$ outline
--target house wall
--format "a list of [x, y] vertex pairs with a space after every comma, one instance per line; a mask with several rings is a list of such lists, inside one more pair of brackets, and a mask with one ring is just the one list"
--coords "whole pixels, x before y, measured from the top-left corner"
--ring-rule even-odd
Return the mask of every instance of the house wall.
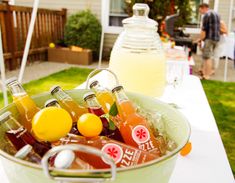
[[[94, 14], [100, 19], [101, 17], [101, 0], [40, 0], [40, 2], [39, 7], [43, 8], [54, 9], [60, 9], [64, 8], [68, 9], [68, 15], [69, 15], [78, 11], [80, 11], [86, 9], [91, 9]], [[29, 6], [33, 7], [33, 0], [14, 0], [16, 1], [16, 5]]]
[[[226, 24], [227, 26], [229, 22], [230, 3], [230, 0], [219, 0], [218, 11], [219, 15], [220, 13], [221, 18]], [[234, 10], [233, 12], [233, 18], [234, 16], [232, 23], [231, 30], [229, 31], [231, 31], [235, 30], [235, 12]], [[234, 9], [235, 11], [235, 0], [234, 1]]]
[[[40, 0], [40, 4], [39, 6], [40, 8], [59, 9], [66, 8], [68, 11], [68, 15], [69, 15], [78, 11], [80, 11], [86, 9], [91, 9], [92, 12], [96, 15], [99, 20], [101, 20], [101, 0]], [[105, 34], [104, 39], [103, 57], [106, 59], [108, 59], [114, 43], [118, 35], [116, 34]], [[31, 0], [16, 0], [16, 5], [28, 6], [32, 6], [33, 5], [33, 1]]]

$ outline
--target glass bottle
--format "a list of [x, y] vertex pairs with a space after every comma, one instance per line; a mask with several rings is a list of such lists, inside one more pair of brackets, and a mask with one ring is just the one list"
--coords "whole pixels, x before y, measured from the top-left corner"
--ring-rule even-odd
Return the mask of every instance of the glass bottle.
[[68, 111], [71, 116], [74, 122], [78, 123], [77, 122], [79, 118], [82, 114], [87, 113], [87, 109], [80, 105], [69, 96], [66, 92], [62, 90], [60, 86], [54, 86], [51, 90], [51, 95], [55, 97], [58, 101], [61, 107]]
[[[50, 99], [46, 101], [44, 105], [44, 107], [56, 107], [61, 108], [60, 104], [59, 103], [56, 99]], [[70, 133], [78, 135], [80, 135], [80, 133], [77, 128], [77, 122], [73, 122], [72, 129], [71, 127]], [[72, 114], [69, 115], [72, 116]], [[70, 112], [69, 110], [68, 112]]]
[[95, 92], [97, 99], [101, 105], [105, 113], [109, 113], [109, 111], [114, 102], [114, 99], [113, 99], [111, 91], [110, 91], [107, 89], [101, 86], [98, 81], [93, 81], [90, 85], [90, 89], [91, 89]]
[[41, 157], [34, 151], [32, 146], [28, 144], [26, 145], [19, 150], [14, 156], [17, 158], [21, 159], [34, 163], [41, 164]]
[[5, 132], [5, 134], [11, 143], [12, 143], [16, 150], [19, 150], [28, 144], [32, 146], [35, 152], [41, 156], [43, 156], [51, 147], [51, 145], [49, 143], [39, 142], [29, 133], [27, 129], [22, 126], [13, 116], [12, 118], [11, 112], [8, 111], [6, 112], [0, 116], [0, 125], [4, 128]]
[[22, 86], [17, 80], [18, 79], [14, 77], [9, 79], [6, 82], [8, 88], [13, 98], [13, 102], [14, 102], [19, 112], [20, 116], [20, 121], [23, 126], [28, 130], [31, 132], [32, 126], [32, 124], [31, 123], [34, 116], [40, 109], [37, 107], [35, 103], [26, 92]]
[[58, 153], [54, 159], [54, 160], [53, 164], [50, 165], [60, 169], [83, 169], [87, 170], [90, 169], [94, 169], [90, 164], [82, 160], [77, 156], [76, 155], [72, 150], [63, 150]]
[[118, 128], [113, 124], [114, 125], [114, 129], [111, 129], [110, 126], [109, 122], [105, 116], [104, 117], [105, 113], [102, 107], [99, 103], [94, 93], [92, 92], [90, 92], [84, 95], [84, 99], [87, 105], [88, 109], [89, 112], [96, 115], [96, 116], [100, 117], [101, 120], [103, 124], [103, 129], [101, 133], [102, 136], [106, 136], [113, 139], [117, 140], [124, 143], [123, 138]]
[[[112, 157], [117, 167], [126, 167], [133, 166], [147, 162], [155, 159], [159, 157], [155, 154], [149, 153], [150, 152], [143, 151], [134, 147], [129, 146], [125, 144], [109, 138], [107, 137], [101, 136], [88, 139], [83, 138], [85, 137], [77, 136], [73, 136], [73, 137], [65, 138], [61, 139], [62, 143], [64, 141], [68, 144], [81, 144], [91, 146], [99, 149], [105, 153]], [[92, 165], [95, 168], [110, 168], [110, 165], [107, 164], [106, 160], [97, 156], [85, 153], [79, 152], [75, 154], [81, 159]]]
[[144, 94], [150, 96], [161, 96], [163, 93], [166, 81], [166, 61], [165, 54], [163, 50], [161, 41], [159, 36], [157, 32], [157, 22], [147, 17], [149, 13], [149, 8], [147, 4], [136, 3], [133, 7], [133, 16], [122, 21], [124, 27], [124, 31], [120, 35], [115, 43], [111, 54], [109, 68], [116, 74], [120, 81], [127, 90]]
[[159, 147], [159, 145], [152, 132], [148, 123], [145, 119], [145, 118], [140, 115], [136, 112], [136, 108], [132, 102], [130, 101], [126, 95], [122, 86], [117, 86], [111, 91], [114, 93], [118, 110], [120, 117], [121, 115], [122, 122], [120, 125], [120, 131], [123, 137], [126, 144], [133, 146], [145, 151], [154, 152], [160, 156], [161, 154]]

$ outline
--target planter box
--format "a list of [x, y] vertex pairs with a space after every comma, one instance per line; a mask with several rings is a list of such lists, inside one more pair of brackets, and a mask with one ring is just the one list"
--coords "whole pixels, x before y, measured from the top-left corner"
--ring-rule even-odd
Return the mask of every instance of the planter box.
[[84, 65], [88, 65], [92, 63], [92, 51], [88, 49], [84, 49], [83, 51], [73, 51], [68, 48], [48, 48], [48, 61], [58, 62], [63, 63], [75, 64]]

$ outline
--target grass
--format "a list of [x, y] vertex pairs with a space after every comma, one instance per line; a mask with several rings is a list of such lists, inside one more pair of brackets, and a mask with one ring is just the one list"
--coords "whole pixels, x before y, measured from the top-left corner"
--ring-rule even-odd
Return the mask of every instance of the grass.
[[[63, 89], [67, 90], [68, 89], [72, 89], [81, 84], [85, 81], [88, 75], [92, 70], [91, 69], [77, 68], [71, 68], [64, 70], [48, 76], [40, 79], [38, 80], [34, 80], [28, 83], [23, 85], [23, 86], [30, 96], [35, 95], [43, 92], [49, 91], [52, 86], [56, 85], [60, 85]], [[0, 95], [0, 107], [3, 107], [3, 96], [1, 92]], [[9, 98], [9, 102], [13, 101], [12, 100], [12, 99], [8, 94]]]
[[[235, 175], [235, 83], [226, 83], [215, 81], [203, 81], [203, 86], [214, 115], [225, 147], [234, 175]], [[60, 85], [64, 89], [71, 89], [77, 86], [85, 81], [87, 76], [91, 71], [91, 69], [70, 68], [60, 72], [51, 75], [38, 80], [32, 81], [28, 83], [23, 85], [29, 94], [29, 95], [33, 95], [47, 91], [54, 85]], [[0, 92], [0, 107], [4, 106], [3, 105], [3, 98]]]
[[227, 83], [216, 81], [203, 81], [202, 83], [208, 99], [210, 105], [217, 123], [221, 137], [227, 153], [230, 164], [231, 165], [234, 176], [235, 176], [235, 83]]

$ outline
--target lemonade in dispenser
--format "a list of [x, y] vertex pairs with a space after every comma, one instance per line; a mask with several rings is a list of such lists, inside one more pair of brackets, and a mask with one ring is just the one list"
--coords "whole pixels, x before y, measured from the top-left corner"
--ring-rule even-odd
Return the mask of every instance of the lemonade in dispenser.
[[150, 96], [161, 96], [163, 93], [166, 81], [166, 61], [165, 54], [163, 50], [161, 41], [159, 36], [157, 32], [157, 22], [149, 18], [148, 19], [149, 8], [147, 4], [136, 3], [133, 7], [133, 16], [129, 18], [123, 20], [124, 31], [120, 34], [115, 44], [111, 53], [110, 63], [109, 67], [117, 76], [123, 86], [129, 91], [141, 93]]

